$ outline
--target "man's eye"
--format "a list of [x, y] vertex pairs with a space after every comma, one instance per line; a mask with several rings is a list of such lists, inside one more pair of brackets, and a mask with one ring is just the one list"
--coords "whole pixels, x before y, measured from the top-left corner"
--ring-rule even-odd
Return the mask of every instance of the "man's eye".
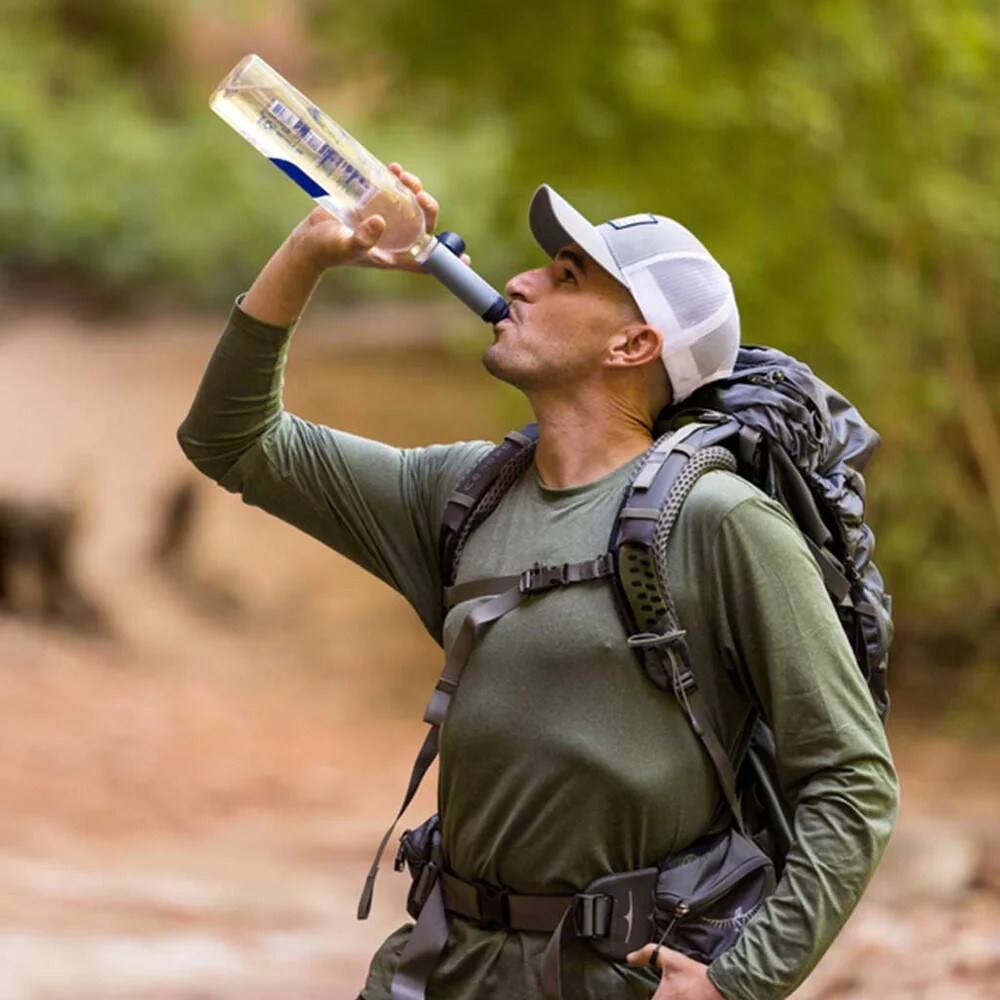
[[576, 282], [575, 276], [571, 270], [567, 269], [563, 272], [564, 280], [570, 280]]

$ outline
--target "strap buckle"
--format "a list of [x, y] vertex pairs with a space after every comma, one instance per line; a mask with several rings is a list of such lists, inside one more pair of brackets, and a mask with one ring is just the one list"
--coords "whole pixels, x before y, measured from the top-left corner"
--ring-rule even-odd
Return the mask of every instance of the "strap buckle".
[[604, 894], [581, 894], [575, 897], [573, 909], [573, 919], [574, 929], [577, 936], [592, 938], [606, 938], [610, 930], [614, 897]]
[[664, 633], [641, 632], [627, 638], [627, 645], [631, 648], [647, 648], [663, 646], [671, 646], [676, 642], [684, 638], [686, 630], [680, 628]]
[[533, 566], [522, 573], [518, 582], [518, 590], [523, 594], [530, 594], [545, 591], [566, 584], [569, 564], [565, 563], [559, 565], [543, 566], [537, 561]]
[[484, 928], [496, 930], [501, 929], [510, 930], [509, 891], [501, 887], [497, 887], [485, 882], [475, 882], [475, 887], [479, 912], [479, 922]]
[[423, 909], [439, 877], [440, 870], [434, 862], [426, 861], [423, 866], [418, 877], [411, 886], [410, 900], [418, 912]]

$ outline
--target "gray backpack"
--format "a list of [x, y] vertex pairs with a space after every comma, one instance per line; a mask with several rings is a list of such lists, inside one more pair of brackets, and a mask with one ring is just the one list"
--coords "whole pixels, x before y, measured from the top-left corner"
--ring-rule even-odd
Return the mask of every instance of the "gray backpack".
[[[643, 931], [705, 962], [732, 945], [743, 923], [772, 888], [792, 840], [792, 810], [777, 782], [773, 736], [751, 690], [742, 693], [758, 711], [749, 742], [739, 760], [730, 760], [712, 727], [671, 595], [665, 553], [680, 508], [701, 474], [718, 469], [739, 473], [787, 509], [816, 560], [881, 719], [888, 713], [887, 656], [892, 634], [891, 601], [871, 557], [875, 538], [864, 521], [865, 487], [862, 472], [880, 440], [855, 409], [800, 362], [772, 348], [742, 346], [732, 375], [702, 387], [679, 405], [666, 408], [655, 422], [656, 442], [637, 465], [618, 512], [606, 552], [584, 563], [529, 567], [519, 575], [453, 585], [465, 543], [532, 461], [538, 432], [535, 424], [510, 434], [465, 475], [445, 505], [440, 538], [440, 565], [446, 609], [474, 597], [484, 597], [465, 618], [424, 716], [431, 729], [418, 756], [397, 822], [437, 752], [438, 732], [478, 633], [533, 595], [587, 580], [607, 579], [613, 587], [627, 642], [653, 685], [677, 698], [712, 763], [733, 819], [682, 853], [647, 871], [607, 876], [568, 899], [516, 896], [498, 888], [496, 899], [449, 874], [442, 855], [435, 817], [404, 835], [396, 867], [408, 866], [414, 879], [409, 908], [414, 917], [425, 911], [402, 955], [393, 998], [419, 998], [447, 934], [445, 910], [502, 927], [554, 931], [541, 976], [548, 995], [560, 996], [559, 947], [568, 935], [585, 936], [607, 957], [624, 956], [635, 944], [636, 921], [631, 916], [637, 896], [647, 924]], [[359, 918], [367, 917], [379, 861], [396, 822], [382, 840], [359, 903]], [[628, 893], [628, 934], [621, 922]]]

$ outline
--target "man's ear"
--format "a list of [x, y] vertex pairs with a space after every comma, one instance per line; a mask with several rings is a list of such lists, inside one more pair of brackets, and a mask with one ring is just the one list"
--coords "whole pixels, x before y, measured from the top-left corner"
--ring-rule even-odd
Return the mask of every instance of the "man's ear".
[[606, 355], [608, 363], [613, 367], [629, 367], [645, 365], [652, 360], [661, 357], [663, 344], [662, 335], [654, 328], [646, 324], [632, 323], [620, 327], [610, 339]]

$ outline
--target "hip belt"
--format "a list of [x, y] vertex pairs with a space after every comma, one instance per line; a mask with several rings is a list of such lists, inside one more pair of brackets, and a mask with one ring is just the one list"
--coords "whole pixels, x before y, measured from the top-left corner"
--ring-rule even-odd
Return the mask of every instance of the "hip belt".
[[620, 961], [646, 943], [656, 940], [707, 964], [735, 943], [746, 923], [774, 887], [774, 871], [769, 857], [751, 840], [732, 828], [708, 835], [654, 867], [600, 876], [577, 893], [554, 895], [521, 894], [482, 882], [467, 881], [450, 871], [444, 862], [438, 818], [436, 814], [415, 830], [404, 833], [395, 866], [400, 871], [407, 866], [413, 879], [407, 899], [407, 911], [417, 920], [399, 960], [391, 988], [392, 1000], [425, 1000], [426, 985], [449, 936], [448, 914], [458, 915], [491, 930], [550, 933], [540, 969], [542, 990], [550, 1000], [562, 1000], [561, 949], [573, 938], [583, 939], [607, 960]]

